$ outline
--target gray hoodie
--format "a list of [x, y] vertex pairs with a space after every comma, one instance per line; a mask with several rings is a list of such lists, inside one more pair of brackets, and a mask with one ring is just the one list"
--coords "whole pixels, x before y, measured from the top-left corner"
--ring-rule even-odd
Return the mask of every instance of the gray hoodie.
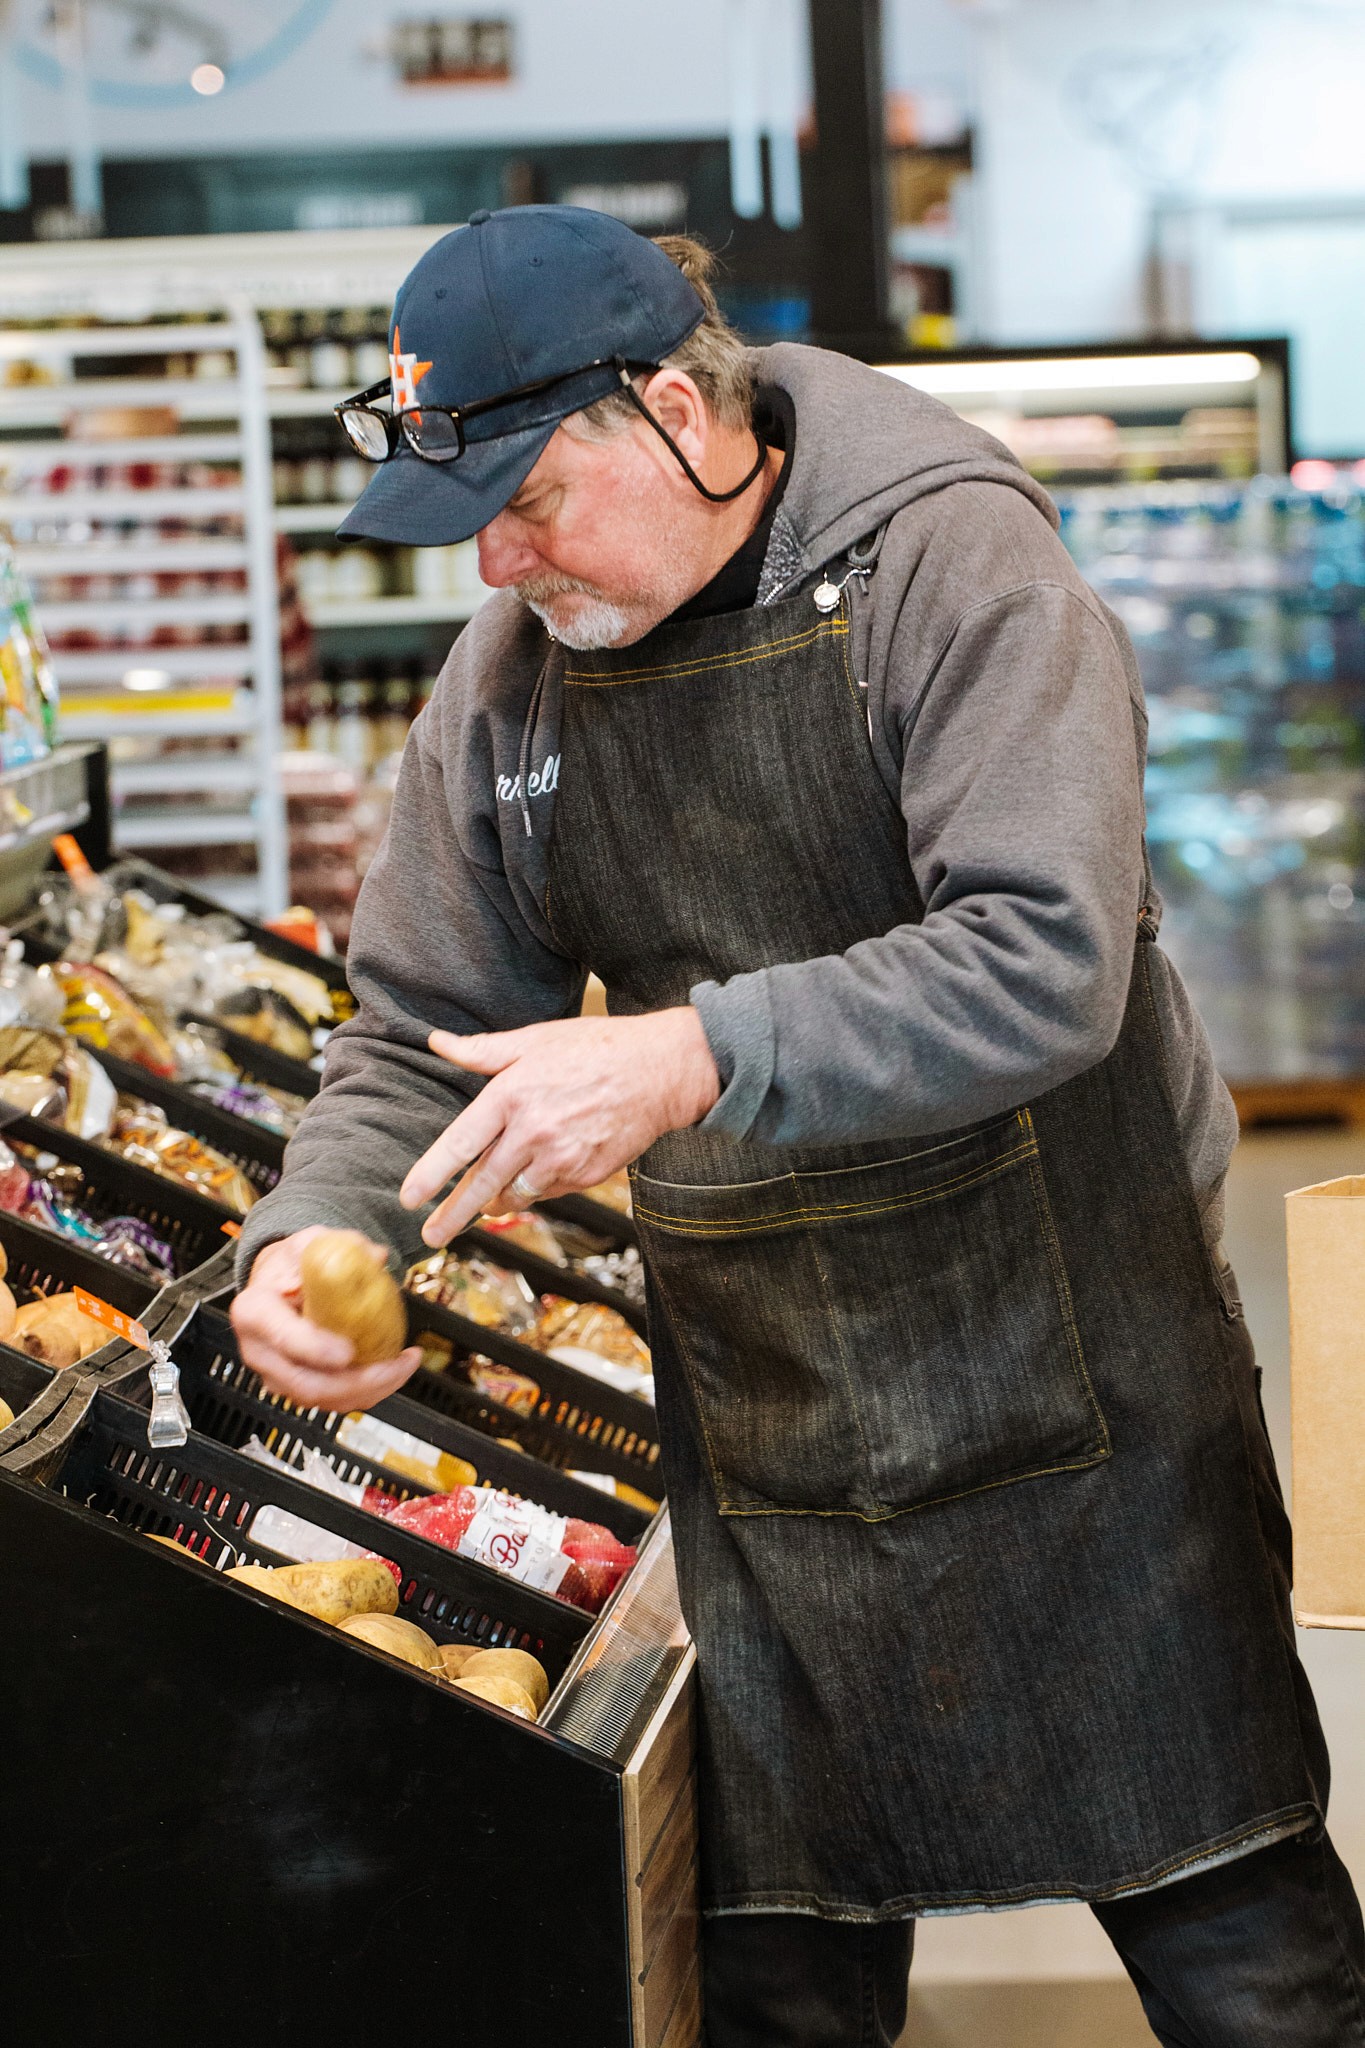
[[[787, 389], [797, 417], [791, 471], [767, 551], [759, 602], [790, 594], [868, 535], [883, 532], [875, 569], [853, 611], [855, 673], [866, 684], [873, 757], [901, 806], [926, 918], [834, 955], [704, 983], [692, 992], [725, 1086], [707, 1125], [778, 1146], [928, 1137], [1024, 1103], [1103, 1059], [1119, 1033], [1141, 905], [1155, 905], [1141, 832], [1146, 721], [1136, 663], [1122, 627], [1081, 578], [1058, 538], [1053, 504], [1001, 445], [929, 397], [841, 356], [784, 344], [754, 355], [755, 378]], [[356, 1226], [416, 1257], [421, 1217], [400, 1210], [396, 1191], [408, 1168], [480, 1084], [426, 1051], [429, 1030], [499, 1031], [577, 1012], [585, 971], [555, 948], [543, 911], [559, 762], [560, 694], [546, 631], [509, 591], [489, 600], [458, 640], [405, 748], [388, 836], [360, 891], [347, 963], [359, 1013], [330, 1040], [324, 1085], [288, 1150], [285, 1179], [251, 1214], [240, 1241], [243, 1272], [262, 1243], [313, 1222]], [[1155, 947], [1153, 965], [1170, 1082], [1187, 1165], [1211, 1245], [1221, 1233], [1221, 1187], [1236, 1134], [1236, 1115], [1175, 969]]]

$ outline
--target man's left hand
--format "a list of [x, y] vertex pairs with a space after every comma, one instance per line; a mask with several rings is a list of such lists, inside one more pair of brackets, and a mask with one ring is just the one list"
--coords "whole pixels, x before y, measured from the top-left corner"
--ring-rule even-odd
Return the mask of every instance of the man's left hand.
[[420, 1208], [458, 1174], [458, 1184], [423, 1225], [423, 1239], [432, 1246], [446, 1244], [482, 1212], [525, 1203], [499, 1201], [517, 1176], [541, 1198], [592, 1187], [632, 1161], [665, 1132], [697, 1123], [717, 1101], [721, 1083], [699, 1016], [689, 1005], [634, 1018], [579, 1017], [503, 1033], [465, 1036], [436, 1031], [428, 1039], [432, 1050], [458, 1067], [493, 1078], [409, 1171], [399, 1196], [405, 1208]]

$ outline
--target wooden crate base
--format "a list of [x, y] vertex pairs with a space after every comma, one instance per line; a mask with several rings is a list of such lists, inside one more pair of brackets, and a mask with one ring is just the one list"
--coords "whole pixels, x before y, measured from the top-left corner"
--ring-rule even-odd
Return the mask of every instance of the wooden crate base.
[[1312, 1078], [1296, 1080], [1229, 1084], [1243, 1130], [1311, 1124], [1332, 1125], [1348, 1128], [1365, 1128], [1365, 1078]]

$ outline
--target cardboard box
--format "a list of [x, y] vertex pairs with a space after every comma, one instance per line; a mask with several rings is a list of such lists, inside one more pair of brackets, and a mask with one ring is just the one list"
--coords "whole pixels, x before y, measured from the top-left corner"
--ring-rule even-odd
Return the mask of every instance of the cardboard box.
[[1365, 1629], [1365, 1178], [1352, 1176], [1300, 1189], [1286, 1196], [1290, 1311], [1295, 1614], [1300, 1626]]

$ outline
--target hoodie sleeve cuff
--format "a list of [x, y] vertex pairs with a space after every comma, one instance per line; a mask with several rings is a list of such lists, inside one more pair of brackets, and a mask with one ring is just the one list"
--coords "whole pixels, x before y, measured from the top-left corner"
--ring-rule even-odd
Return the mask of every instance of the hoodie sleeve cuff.
[[690, 1003], [697, 1010], [724, 1086], [720, 1096], [699, 1127], [738, 1139], [749, 1135], [772, 1086], [776, 1053], [775, 1029], [765, 972], [741, 975], [724, 984], [703, 981], [690, 991]]
[[358, 1227], [356, 1219], [303, 1196], [291, 1200], [291, 1192], [282, 1184], [248, 1214], [238, 1241], [235, 1264], [236, 1286], [246, 1286], [254, 1260], [268, 1245], [311, 1225], [321, 1224], [330, 1228], [353, 1229]]

